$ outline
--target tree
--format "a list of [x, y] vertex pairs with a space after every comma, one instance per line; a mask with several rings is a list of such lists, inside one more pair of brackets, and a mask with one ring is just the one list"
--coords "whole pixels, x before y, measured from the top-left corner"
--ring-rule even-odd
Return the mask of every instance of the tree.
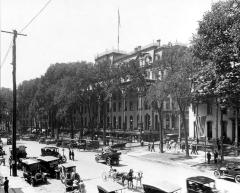
[[195, 79], [195, 91], [199, 88], [201, 88], [200, 92], [197, 91], [196, 99], [200, 95], [205, 98], [212, 96], [216, 98], [216, 103], [223, 107], [231, 107], [235, 108], [237, 113], [239, 108], [239, 104], [238, 100], [240, 92], [236, 78], [240, 61], [240, 2], [235, 0], [230, 0], [222, 2], [224, 1], [213, 4], [211, 11], [207, 12], [199, 23], [199, 27], [197, 33], [193, 39], [192, 45], [194, 56], [198, 57], [201, 60], [203, 69], [202, 72], [198, 73]]

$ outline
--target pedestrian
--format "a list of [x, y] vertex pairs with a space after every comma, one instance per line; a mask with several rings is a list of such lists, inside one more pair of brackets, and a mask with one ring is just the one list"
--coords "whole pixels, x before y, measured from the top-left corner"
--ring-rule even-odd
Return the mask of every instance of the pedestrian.
[[195, 154], [195, 147], [192, 142], [191, 147], [191, 154]]
[[196, 143], [195, 148], [195, 154], [198, 155], [198, 147]]
[[148, 143], [148, 150], [149, 152], [151, 148], [151, 144], [149, 143]]
[[74, 162], [74, 151], [72, 149], [72, 159]]
[[153, 141], [152, 145], [152, 149], [151, 147], [152, 151], [156, 152], [155, 151], [155, 146]]
[[9, 185], [9, 181], [7, 177], [5, 177], [4, 185], [3, 183], [5, 193], [8, 193]]
[[215, 150], [214, 155], [214, 163], [217, 164], [218, 154], [217, 150]]
[[69, 149], [69, 160], [71, 160], [72, 153], [71, 152], [70, 147]]
[[208, 164], [210, 164], [211, 156], [211, 154], [209, 150], [207, 154]]

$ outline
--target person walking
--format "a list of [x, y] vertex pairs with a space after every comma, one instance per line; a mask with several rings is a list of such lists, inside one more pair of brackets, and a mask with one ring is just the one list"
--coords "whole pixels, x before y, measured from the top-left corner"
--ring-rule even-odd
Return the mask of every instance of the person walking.
[[69, 160], [71, 160], [72, 154], [70, 148], [69, 151]]
[[218, 154], [217, 150], [215, 150], [214, 155], [214, 163], [217, 164]]
[[72, 149], [72, 159], [74, 162], [74, 151]]
[[150, 141], [148, 144], [148, 151], [150, 151], [151, 147]]
[[152, 151], [156, 152], [155, 151], [155, 146], [153, 141], [152, 145], [152, 149], [151, 147]]
[[210, 164], [211, 156], [211, 154], [209, 150], [207, 154], [208, 164]]
[[9, 181], [7, 177], [5, 177], [5, 180], [3, 184], [5, 193], [8, 193], [9, 185]]

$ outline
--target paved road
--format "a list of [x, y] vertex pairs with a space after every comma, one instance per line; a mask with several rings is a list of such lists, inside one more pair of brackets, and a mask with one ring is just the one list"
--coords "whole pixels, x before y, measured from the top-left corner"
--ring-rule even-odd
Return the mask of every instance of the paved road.
[[[188, 177], [199, 175], [203, 175], [208, 176], [214, 178], [212, 174], [207, 172], [202, 172], [195, 169], [183, 167], [166, 163], [151, 161], [142, 160], [135, 157], [130, 156], [127, 154], [122, 154], [121, 159], [120, 166], [115, 168], [119, 171], [129, 171], [129, 169], [133, 169], [135, 171], [143, 170], [143, 182], [149, 183], [164, 180], [171, 181], [176, 184], [181, 186], [183, 189], [182, 193], [186, 192], [185, 188], [186, 184], [185, 179]], [[94, 155], [97, 153], [91, 152], [87, 152], [79, 151], [75, 150], [75, 161], [70, 161], [77, 165], [77, 171], [85, 182], [88, 193], [97, 193], [96, 187], [97, 183], [101, 182], [101, 175], [104, 171], [108, 171], [109, 167], [103, 164], [95, 162]], [[49, 184], [45, 185], [40, 185], [35, 188], [37, 193], [64, 192], [64, 185], [59, 181], [61, 180], [50, 179]], [[233, 182], [221, 179], [222, 180], [216, 180], [216, 184], [223, 192], [228, 193], [236, 193], [240, 192], [240, 185]], [[25, 144], [27, 146], [27, 150], [28, 156], [39, 156], [41, 147], [46, 146], [46, 145], [35, 142], [29, 141], [20, 141], [19, 143]], [[68, 151], [69, 150], [65, 149], [65, 154], [68, 155]]]

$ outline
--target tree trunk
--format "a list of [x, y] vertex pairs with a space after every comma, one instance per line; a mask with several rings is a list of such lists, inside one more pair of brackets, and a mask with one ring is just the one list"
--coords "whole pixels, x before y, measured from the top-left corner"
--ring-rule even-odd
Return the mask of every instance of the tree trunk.
[[163, 127], [162, 120], [163, 122], [162, 117], [162, 103], [161, 106], [158, 110], [160, 124], [159, 122], [159, 139], [160, 137], [159, 147], [160, 153], [164, 153], [163, 148], [163, 128], [162, 130]]
[[218, 102], [216, 97], [216, 141], [218, 137], [218, 113], [219, 107]]
[[236, 121], [235, 126], [235, 156], [238, 156], [238, 108], [236, 108], [236, 112], [235, 123]]
[[223, 144], [223, 111], [221, 108], [221, 120], [220, 118], [221, 124], [221, 162], [225, 161], [224, 160], [224, 156], [223, 153], [224, 155]]
[[189, 153], [188, 140], [188, 136], [186, 124], [185, 113], [185, 111], [180, 109], [180, 112], [183, 123], [184, 131], [185, 146], [186, 148], [186, 157], [189, 157]]
[[73, 120], [73, 111], [70, 116], [70, 120], [71, 124], [70, 122], [71, 128], [71, 139], [74, 139], [74, 133]]

